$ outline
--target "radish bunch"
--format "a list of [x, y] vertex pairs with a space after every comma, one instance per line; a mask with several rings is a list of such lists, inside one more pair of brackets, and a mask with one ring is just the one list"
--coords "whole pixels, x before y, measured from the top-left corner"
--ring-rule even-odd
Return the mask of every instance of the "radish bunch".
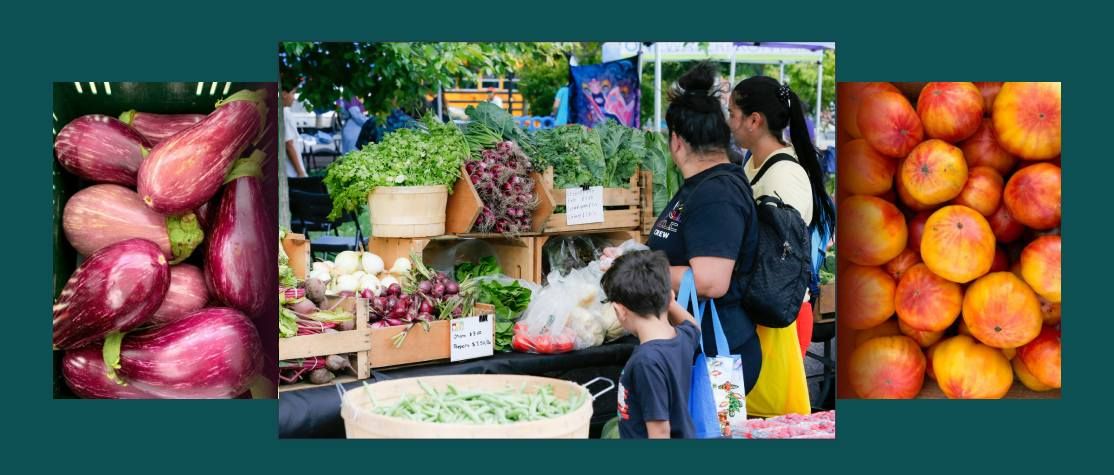
[[[460, 286], [443, 273], [439, 272], [417, 282], [409, 292], [405, 292], [400, 284], [395, 283], [386, 288], [380, 296], [369, 298], [371, 313], [371, 327], [376, 328], [404, 325], [419, 322], [431, 322], [437, 319], [446, 304], [450, 303], [460, 292]], [[453, 317], [461, 316], [461, 307], [454, 306], [451, 311]]]
[[529, 159], [513, 141], [502, 141], [494, 147], [483, 151], [480, 158], [466, 163], [465, 167], [470, 179], [484, 203], [484, 207], [474, 226], [475, 231], [484, 233], [517, 234], [530, 231], [532, 213], [539, 203], [534, 191], [534, 182], [529, 175], [531, 164]]

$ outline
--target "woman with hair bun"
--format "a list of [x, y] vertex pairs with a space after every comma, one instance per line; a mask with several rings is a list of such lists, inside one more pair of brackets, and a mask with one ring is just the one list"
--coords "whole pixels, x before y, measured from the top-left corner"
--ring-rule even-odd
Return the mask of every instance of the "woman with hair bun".
[[[669, 93], [670, 101], [666, 116], [672, 159], [684, 177], [684, 183], [659, 216], [647, 242], [650, 249], [663, 251], [670, 261], [672, 288], [677, 290], [687, 270], [692, 269], [697, 292], [701, 299], [714, 299], [731, 352], [742, 357], [745, 388], [749, 393], [757, 380], [762, 364], [762, 354], [754, 324], [742, 307], [743, 290], [737, 283], [744, 280], [735, 275], [735, 269], [751, 269], [753, 258], [749, 252], [757, 243], [756, 205], [741, 165], [730, 163], [728, 152], [731, 137], [717, 81], [720, 72], [715, 64], [706, 62], [697, 65], [680, 78]], [[709, 317], [702, 322], [705, 352], [714, 355], [718, 351]], [[604, 254], [614, 254], [616, 250], [608, 248]]]

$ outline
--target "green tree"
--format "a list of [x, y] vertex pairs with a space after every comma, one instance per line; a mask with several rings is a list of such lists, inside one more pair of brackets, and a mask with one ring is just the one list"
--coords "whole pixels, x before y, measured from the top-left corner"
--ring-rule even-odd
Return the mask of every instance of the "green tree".
[[283, 78], [301, 78], [300, 98], [314, 109], [332, 109], [334, 101], [340, 98], [362, 97], [369, 113], [386, 113], [396, 107], [411, 108], [422, 104], [425, 95], [435, 92], [440, 84], [450, 84], [453, 79], [471, 71], [483, 71], [498, 75], [512, 71], [526, 59], [533, 57], [551, 57], [562, 47], [561, 43], [504, 42], [498, 43], [413, 42], [375, 43], [330, 42], [284, 42], [279, 48], [280, 72]]
[[[815, 63], [792, 63], [785, 66], [786, 77], [790, 87], [800, 98], [802, 102], [808, 105], [807, 110], [811, 111], [815, 107], [816, 99], [816, 88], [817, 68]], [[835, 102], [835, 52], [831, 50], [825, 50], [823, 60], [823, 70], [822, 107], [829, 109], [833, 107]], [[763, 74], [773, 77], [778, 77], [779, 71], [777, 65], [766, 65]]]
[[552, 106], [556, 92], [560, 87], [567, 85], [569, 72], [567, 55], [574, 55], [580, 64], [594, 64], [600, 62], [602, 53], [602, 42], [583, 42], [561, 45], [557, 53], [550, 56], [532, 56], [524, 60], [521, 68], [517, 73], [519, 80], [518, 86], [531, 114], [543, 116], [553, 114]]

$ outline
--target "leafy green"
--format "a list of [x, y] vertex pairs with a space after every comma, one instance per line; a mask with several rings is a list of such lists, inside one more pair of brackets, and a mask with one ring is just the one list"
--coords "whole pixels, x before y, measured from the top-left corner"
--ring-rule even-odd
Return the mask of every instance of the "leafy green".
[[603, 186], [610, 187], [626, 187], [631, 176], [635, 174], [646, 154], [645, 138], [642, 132], [637, 129], [626, 127], [613, 120], [609, 120], [595, 128], [599, 135], [605, 161], [605, 172], [603, 178]]
[[532, 294], [531, 290], [522, 286], [516, 281], [505, 284], [495, 280], [486, 280], [479, 284], [477, 301], [493, 305], [495, 309], [496, 318], [495, 341], [495, 351], [509, 351], [514, 334], [513, 328], [515, 319], [528, 307]]
[[463, 282], [477, 277], [502, 274], [502, 271], [498, 264], [496, 257], [492, 256], [488, 256], [481, 259], [479, 263], [463, 262], [455, 265], [454, 275], [456, 282]]
[[505, 139], [500, 134], [481, 122], [477, 121], [471, 121], [463, 127], [464, 136], [469, 145], [472, 159], [479, 159], [483, 150], [493, 148]]
[[281, 338], [288, 338], [296, 336], [298, 331], [297, 316], [292, 310], [280, 306], [279, 333]]
[[669, 192], [667, 176], [668, 170], [668, 165], [671, 161], [668, 143], [663, 134], [653, 131], [646, 131], [644, 140], [646, 152], [643, 158], [642, 167], [652, 173], [653, 199], [653, 213], [656, 217], [662, 212], [672, 196]]
[[328, 218], [335, 219], [347, 212], [357, 212], [366, 201], [369, 193], [379, 186], [411, 186], [442, 185], [451, 187], [459, 176], [459, 168], [469, 154], [468, 144], [459, 128], [451, 123], [445, 125], [431, 115], [422, 120], [423, 129], [402, 129], [388, 135], [380, 143], [374, 143], [345, 155], [329, 166], [324, 182], [333, 201], [333, 208]]
[[577, 124], [572, 124], [538, 131], [536, 135], [537, 151], [532, 158], [537, 167], [545, 168], [552, 165], [554, 174], [554, 187], [559, 188], [566, 188], [584, 185], [601, 185], [605, 168], [603, 151], [598, 134], [593, 130]]
[[482, 124], [504, 139], [514, 141], [529, 156], [533, 156], [536, 150], [532, 137], [519, 127], [511, 114], [495, 104], [488, 102], [482, 102], [475, 106], [467, 106], [465, 112], [472, 121]]

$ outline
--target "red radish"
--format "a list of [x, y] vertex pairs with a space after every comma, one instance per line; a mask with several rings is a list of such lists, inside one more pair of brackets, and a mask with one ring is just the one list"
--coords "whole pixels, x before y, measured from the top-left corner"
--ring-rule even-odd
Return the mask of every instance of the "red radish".
[[87, 256], [106, 246], [129, 239], [140, 238], [150, 241], [157, 245], [167, 259], [173, 263], [179, 262], [188, 257], [205, 236], [192, 213], [174, 217], [166, 217], [148, 208], [134, 191], [119, 185], [111, 184], [99, 184], [80, 190], [68, 200], [63, 211], [63, 229], [68, 241], [81, 254]]
[[273, 263], [277, 258], [277, 247], [263, 245], [271, 240], [274, 228], [268, 224], [266, 204], [258, 175], [260, 165], [265, 157], [262, 152], [257, 152], [237, 165], [237, 171], [243, 166], [245, 175], [234, 179], [224, 188], [215, 221], [210, 232], [210, 239], [205, 256], [205, 273], [216, 298], [228, 306], [241, 310], [253, 319], [261, 319], [268, 299], [274, 298], [270, 290], [275, 287]]
[[162, 114], [139, 112], [133, 109], [120, 114], [120, 120], [129, 125], [153, 146], [190, 127], [207, 117], [202, 114]]
[[445, 294], [450, 296], [457, 295], [460, 290], [459, 284], [450, 280], [449, 282], [445, 284]]
[[130, 239], [106, 247], [90, 255], [70, 277], [53, 306], [53, 345], [59, 348], [70, 349], [86, 346], [113, 332], [125, 332], [144, 324], [161, 304], [167, 292], [170, 281], [169, 265], [159, 248], [152, 242], [141, 239]]
[[180, 264], [170, 267], [170, 285], [162, 304], [150, 318], [149, 323], [156, 325], [166, 324], [204, 307], [210, 298], [204, 280], [204, 276], [201, 270], [191, 264]]
[[61, 369], [64, 380], [72, 392], [79, 397], [89, 399], [134, 399], [149, 398], [154, 397], [137, 389], [132, 385], [121, 385], [108, 377], [108, 368], [104, 363], [101, 344], [66, 351], [62, 358]]
[[264, 91], [255, 92], [243, 90], [217, 103], [216, 110], [203, 120], [155, 146], [139, 168], [138, 191], [146, 204], [156, 211], [166, 214], [177, 214], [196, 209], [216, 194], [234, 162], [252, 141], [260, 135], [267, 110], [264, 100]]
[[134, 186], [137, 182], [137, 173], [151, 145], [137, 132], [126, 124], [114, 118], [103, 115], [85, 115], [75, 119], [62, 128], [55, 138], [54, 147], [55, 154], [60, 164], [69, 172], [92, 181]]
[[433, 312], [433, 305], [427, 300], [423, 300], [419, 307], [419, 313], [427, 314]]
[[263, 363], [261, 341], [256, 329], [245, 315], [231, 308], [207, 308], [190, 314], [170, 324], [127, 335], [121, 341], [106, 341], [104, 362], [117, 368], [116, 376], [137, 389], [161, 398], [203, 399], [208, 398], [231, 398], [242, 394], [260, 373]]

